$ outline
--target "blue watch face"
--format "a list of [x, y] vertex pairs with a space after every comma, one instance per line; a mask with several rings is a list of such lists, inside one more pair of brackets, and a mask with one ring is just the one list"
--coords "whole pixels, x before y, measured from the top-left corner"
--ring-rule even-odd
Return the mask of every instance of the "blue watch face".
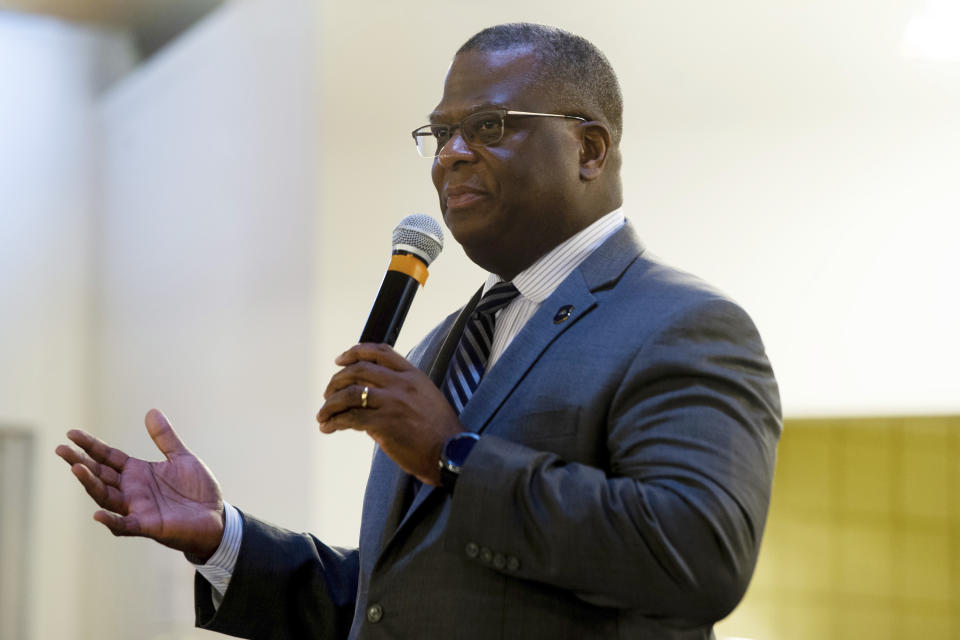
[[477, 435], [471, 433], [469, 434], [461, 434], [450, 439], [447, 443], [445, 450], [445, 456], [449, 464], [456, 467], [462, 467], [466, 460], [468, 455], [479, 439]]

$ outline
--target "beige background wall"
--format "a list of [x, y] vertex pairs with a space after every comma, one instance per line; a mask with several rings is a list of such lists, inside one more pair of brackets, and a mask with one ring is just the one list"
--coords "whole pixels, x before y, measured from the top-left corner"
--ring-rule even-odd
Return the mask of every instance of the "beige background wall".
[[[91, 407], [89, 383], [94, 364], [90, 348], [94, 202], [97, 185], [95, 162], [97, 139], [91, 123], [98, 93], [114, 74], [114, 62], [127, 56], [127, 42], [119, 35], [12, 17], [0, 20], [0, 429], [12, 427], [31, 431], [33, 438], [29, 473], [20, 479], [33, 499], [30, 511], [17, 514], [0, 513], [0, 518], [25, 518], [29, 547], [21, 551], [28, 559], [27, 607], [20, 612], [29, 624], [30, 638], [72, 638], [80, 607], [80, 584], [86, 569], [76, 523], [82, 511], [75, 488], [63, 482], [64, 465], [51, 454], [66, 428], [85, 423]], [[14, 480], [5, 474], [5, 486]], [[50, 616], [50, 606], [59, 613]]]
[[[344, 545], [355, 541], [370, 444], [362, 435], [319, 436], [312, 421], [336, 353], [355, 341], [384, 270], [392, 225], [411, 212], [437, 213], [426, 162], [416, 156], [408, 134], [434, 105], [452, 52], [467, 36], [490, 23], [520, 19], [554, 23], [581, 33], [604, 47], [621, 76], [627, 102], [624, 148], [627, 213], [653, 252], [714, 282], [745, 304], [762, 327], [790, 415], [960, 413], [955, 278], [960, 262], [952, 249], [959, 207], [960, 64], [902, 57], [903, 31], [925, 2], [864, 2], [601, 3], [491, 2], [477, 15], [473, 4], [234, 0], [137, 68], [121, 34], [0, 15], [0, 134], [4, 153], [0, 173], [0, 357], [0, 424], [30, 425], [38, 435], [30, 585], [30, 638], [129, 638], [207, 637], [191, 630], [190, 569], [174, 554], [137, 540], [116, 540], [90, 519], [91, 506], [51, 450], [67, 427], [84, 425], [139, 455], [153, 456], [141, 419], [151, 405], [167, 410], [188, 442], [216, 471], [230, 501], [270, 519]], [[416, 301], [398, 346], [402, 350], [466, 297], [483, 277], [451, 242]], [[755, 620], [723, 632], [777, 638], [776, 629]], [[757, 593], [781, 602], [790, 595], [760, 574]]]
[[[242, 508], [297, 529], [310, 529], [316, 497], [312, 482], [315, 398], [314, 349], [317, 327], [311, 304], [315, 289], [314, 240], [319, 211], [314, 198], [317, 148], [312, 142], [317, 111], [315, 93], [315, 16], [308, 5], [297, 2], [251, 2], [229, 7], [108, 90], [97, 105], [103, 192], [98, 206], [97, 305], [92, 341], [97, 373], [90, 424], [102, 437], [143, 458], [157, 455], [143, 428], [143, 413], [152, 406], [165, 410], [186, 441], [216, 473], [228, 499]], [[116, 541], [85, 517], [82, 532], [91, 558], [113, 558], [102, 579], [82, 589], [83, 608], [100, 614], [83, 618], [82, 638], [104, 633], [119, 638], [141, 625], [152, 633], [180, 637], [192, 624], [192, 568], [177, 553], [139, 541]]]
[[[435, 211], [435, 196], [404, 135], [434, 106], [451, 52], [477, 28], [491, 22], [526, 19], [567, 26], [601, 44], [620, 73], [626, 100], [624, 171], [628, 214], [656, 254], [708, 278], [743, 302], [759, 322], [782, 380], [787, 411], [803, 414], [953, 410], [960, 384], [950, 360], [933, 354], [960, 354], [960, 339], [952, 329], [960, 313], [949, 276], [960, 268], [952, 243], [960, 197], [954, 178], [959, 170], [960, 63], [907, 58], [900, 53], [908, 23], [931, 3], [911, 1], [877, 4], [858, 0], [831, 2], [743, 0], [721, 4], [599, 2], [588, 13], [569, 2], [487, 2], [483, 18], [448, 3], [425, 1], [412, 5], [369, 1], [357, 3], [322, 3], [325, 137], [327, 175], [337, 175], [322, 199], [336, 218], [358, 206], [385, 225], [409, 210]], [[460, 274], [461, 263], [444, 258], [434, 271]], [[352, 119], [369, 124], [359, 130], [334, 125]], [[390, 176], [389, 189], [363, 189]]]

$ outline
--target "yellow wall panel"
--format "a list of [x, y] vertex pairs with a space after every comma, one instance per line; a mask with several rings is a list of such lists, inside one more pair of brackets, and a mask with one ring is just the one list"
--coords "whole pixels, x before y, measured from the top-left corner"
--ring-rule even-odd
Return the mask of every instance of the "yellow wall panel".
[[[893, 531], [887, 527], [878, 526], [876, 522], [859, 523], [855, 522], [846, 522], [838, 528], [839, 545], [838, 566], [838, 579], [835, 589], [839, 595], [848, 597], [852, 601], [859, 598], [866, 597], [878, 603], [885, 602], [893, 596], [894, 588], [894, 554]], [[828, 584], [819, 588], [829, 588]]]
[[884, 516], [891, 515], [893, 507], [895, 472], [894, 430], [872, 428], [858, 424], [834, 434], [839, 444], [839, 468], [837, 472], [839, 479], [839, 505], [844, 514], [866, 514]]
[[908, 527], [901, 534], [902, 543], [898, 560], [901, 567], [901, 579], [897, 585], [896, 595], [903, 601], [909, 602], [915, 600], [946, 605], [950, 600], [952, 585], [950, 557], [950, 530], [946, 527], [936, 530], [915, 530]]
[[779, 450], [770, 515], [754, 579], [741, 606], [716, 627], [718, 637], [740, 637], [761, 640], [922, 638], [926, 640], [960, 639], [960, 416], [853, 418], [787, 420]]

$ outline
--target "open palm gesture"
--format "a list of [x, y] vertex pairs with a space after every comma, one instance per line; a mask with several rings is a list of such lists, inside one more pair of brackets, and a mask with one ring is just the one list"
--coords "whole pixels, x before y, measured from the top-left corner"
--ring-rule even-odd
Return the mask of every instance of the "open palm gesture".
[[81, 449], [68, 445], [57, 446], [56, 453], [71, 465], [71, 470], [95, 502], [103, 509], [96, 512], [93, 517], [117, 536], [143, 536], [183, 552], [194, 562], [203, 563], [215, 552], [221, 541], [224, 525], [224, 510], [220, 488], [213, 475], [203, 462], [187, 449], [163, 414], [155, 409], [147, 413], [145, 420], [147, 431], [167, 460], [159, 462], [150, 462], [132, 457], [81, 430], [71, 430], [66, 436]]

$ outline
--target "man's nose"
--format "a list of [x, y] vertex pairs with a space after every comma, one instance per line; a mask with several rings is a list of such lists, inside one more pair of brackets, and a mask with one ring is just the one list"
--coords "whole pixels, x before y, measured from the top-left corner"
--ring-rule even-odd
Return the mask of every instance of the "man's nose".
[[438, 160], [440, 164], [446, 168], [452, 168], [457, 162], [470, 161], [476, 158], [474, 151], [466, 142], [459, 128], [453, 134], [449, 140], [443, 145], [438, 154]]

